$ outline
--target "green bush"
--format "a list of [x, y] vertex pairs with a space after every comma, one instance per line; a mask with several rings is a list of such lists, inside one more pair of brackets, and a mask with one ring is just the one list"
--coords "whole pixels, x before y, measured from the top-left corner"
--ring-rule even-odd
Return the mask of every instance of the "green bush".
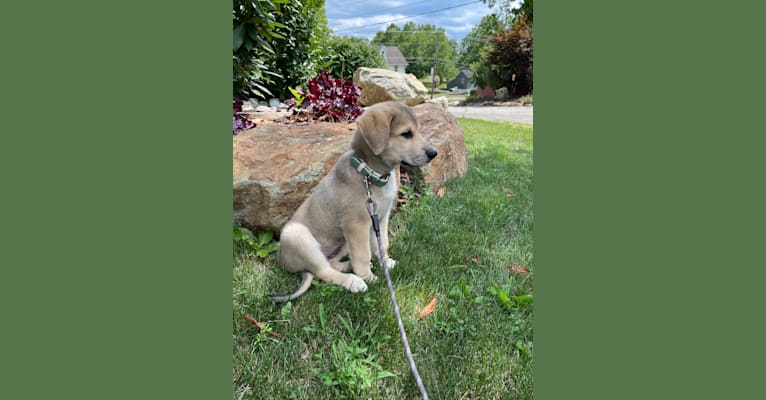
[[350, 80], [357, 69], [361, 67], [378, 68], [387, 68], [385, 60], [378, 50], [370, 45], [366, 39], [361, 38], [338, 36], [332, 36], [329, 41], [327, 47], [328, 56], [324, 63], [324, 69], [330, 72], [334, 76]]

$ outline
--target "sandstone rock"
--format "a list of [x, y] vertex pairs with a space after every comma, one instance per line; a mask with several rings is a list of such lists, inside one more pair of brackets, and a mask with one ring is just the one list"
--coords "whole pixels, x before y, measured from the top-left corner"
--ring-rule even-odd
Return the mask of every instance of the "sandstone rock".
[[234, 136], [233, 151], [233, 196], [234, 218], [238, 224], [253, 229], [279, 231], [323, 176], [324, 177], [341, 155], [349, 150], [351, 136], [356, 128], [355, 124], [318, 123], [313, 125], [298, 126], [264, 125]]
[[413, 74], [405, 74], [384, 69], [367, 68], [363, 67], [356, 70], [353, 77], [353, 82], [362, 88], [362, 95], [359, 100], [360, 104], [367, 106], [375, 104], [380, 102], [392, 100], [405, 102], [411, 106], [422, 103], [426, 100], [426, 96], [428, 91], [422, 83]]
[[448, 107], [449, 101], [445, 96], [440, 96], [440, 97], [432, 99], [427, 100], [426, 102], [428, 103], [432, 103], [436, 104], [440, 106], [447, 111]]
[[[356, 128], [356, 123], [320, 123], [311, 125], [262, 125], [233, 137], [233, 204], [235, 221], [239, 224], [252, 229], [278, 232], [343, 153], [349, 150], [351, 138]], [[463, 133], [453, 116], [436, 104], [423, 104], [412, 108], [420, 120], [422, 132], [439, 154], [431, 163], [413, 172], [423, 174], [424, 181], [436, 191], [449, 178], [462, 176], [468, 171]]]
[[439, 105], [432, 103], [425, 103], [412, 108], [420, 120], [421, 131], [431, 144], [439, 153], [437, 157], [427, 165], [420, 168], [423, 174], [425, 183], [431, 186], [434, 191], [441, 187], [449, 178], [462, 177], [467, 171], [467, 156], [464, 135], [454, 116]]

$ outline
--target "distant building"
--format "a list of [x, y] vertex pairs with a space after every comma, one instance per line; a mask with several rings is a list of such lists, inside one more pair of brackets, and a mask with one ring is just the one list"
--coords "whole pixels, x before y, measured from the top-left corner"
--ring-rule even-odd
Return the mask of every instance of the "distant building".
[[474, 87], [474, 73], [467, 69], [462, 69], [459, 73], [454, 80], [448, 82], [447, 89], [457, 88], [460, 89], [470, 89]]
[[403, 73], [406, 73], [406, 67], [409, 65], [406, 59], [397, 46], [389, 46], [379, 45], [377, 47], [380, 52], [383, 56], [390, 70]]

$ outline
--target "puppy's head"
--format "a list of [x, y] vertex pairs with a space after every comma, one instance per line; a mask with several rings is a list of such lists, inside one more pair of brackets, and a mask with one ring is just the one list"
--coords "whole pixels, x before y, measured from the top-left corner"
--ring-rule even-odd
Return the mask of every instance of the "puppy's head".
[[392, 168], [401, 163], [416, 166], [421, 166], [426, 164], [436, 157], [437, 152], [420, 133], [419, 123], [413, 111], [408, 107], [397, 102], [383, 102], [370, 107], [357, 119], [357, 130], [352, 141], [352, 148], [369, 162], [371, 157], [377, 158], [388, 168]]

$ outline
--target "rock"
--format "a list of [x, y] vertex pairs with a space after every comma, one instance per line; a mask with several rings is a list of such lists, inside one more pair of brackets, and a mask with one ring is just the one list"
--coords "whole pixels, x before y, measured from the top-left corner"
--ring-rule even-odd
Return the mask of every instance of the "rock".
[[[237, 223], [250, 229], [279, 231], [342, 154], [350, 149], [350, 142], [356, 127], [355, 123], [319, 123], [308, 125], [263, 125], [240, 133], [233, 138], [233, 198], [234, 218]], [[422, 173], [425, 183], [437, 190], [450, 178], [462, 176], [467, 172], [467, 163], [463, 133], [453, 116], [436, 104], [426, 103], [412, 108], [420, 120], [422, 132], [439, 154], [431, 163], [423, 167], [413, 167], [415, 174]]]
[[381, 102], [392, 100], [405, 102], [411, 106], [425, 102], [428, 91], [422, 83], [412, 74], [405, 74], [385, 69], [367, 68], [363, 67], [356, 70], [353, 77], [353, 82], [362, 88], [362, 94], [359, 101], [361, 105], [368, 106]]
[[260, 112], [270, 112], [274, 110], [270, 107], [260, 105], [255, 108], [255, 111]]
[[506, 99], [508, 96], [508, 89], [504, 87], [501, 87], [495, 91], [495, 96], [501, 99]]
[[267, 230], [278, 232], [308, 195], [321, 178], [325, 176], [340, 156], [350, 148], [350, 141], [353, 133], [356, 128], [355, 124], [320, 123], [311, 125], [264, 125], [238, 134], [233, 140], [233, 207], [235, 222], [250, 229]]
[[270, 100], [269, 98], [268, 106], [272, 108], [276, 108], [279, 106], [280, 102], [280, 100], [276, 98], [271, 98]]
[[441, 96], [439, 97], [434, 99], [430, 99], [425, 102], [429, 103], [433, 103], [438, 105], [447, 111], [448, 107], [449, 101], [445, 96]]
[[464, 176], [467, 171], [467, 155], [463, 132], [453, 115], [437, 104], [431, 103], [427, 103], [415, 106], [413, 110], [420, 121], [422, 133], [439, 153], [435, 159], [420, 169], [423, 174], [425, 183], [429, 185], [435, 191], [442, 186], [448, 179]]

